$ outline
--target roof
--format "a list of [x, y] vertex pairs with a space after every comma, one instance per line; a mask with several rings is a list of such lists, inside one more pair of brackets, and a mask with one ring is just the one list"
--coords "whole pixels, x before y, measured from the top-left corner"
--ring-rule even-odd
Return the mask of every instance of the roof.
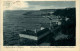
[[46, 28], [42, 30], [37, 32], [37, 36], [43, 35], [45, 33], [49, 31], [49, 30], [50, 29]]
[[46, 28], [42, 30], [41, 30], [36, 33], [33, 32], [35, 31], [28, 30], [20, 32], [20, 34], [23, 34], [35, 36], [39, 36], [49, 31], [49, 30], [50, 29]]
[[36, 32], [35, 34], [34, 31], [28, 30], [20, 32], [20, 34], [25, 34], [35, 36], [37, 36]]
[[41, 27], [48, 28], [50, 27], [50, 23], [41, 23]]

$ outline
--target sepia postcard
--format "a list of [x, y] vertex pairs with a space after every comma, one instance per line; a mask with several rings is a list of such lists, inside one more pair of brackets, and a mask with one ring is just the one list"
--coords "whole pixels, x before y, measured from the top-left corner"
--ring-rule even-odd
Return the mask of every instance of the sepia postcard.
[[1, 9], [0, 15], [1, 13], [0, 19], [1, 17], [0, 22], [0, 27], [1, 29], [0, 34], [1, 40], [0, 38], [1, 51], [80, 51], [80, 40], [79, 35], [80, 37], [80, 32], [79, 30], [80, 26], [79, 22], [80, 18], [79, 19], [80, 13], [79, 15], [80, 11], [79, 3], [80, 1], [78, 0], [1, 0], [1, 7], [0, 11]]

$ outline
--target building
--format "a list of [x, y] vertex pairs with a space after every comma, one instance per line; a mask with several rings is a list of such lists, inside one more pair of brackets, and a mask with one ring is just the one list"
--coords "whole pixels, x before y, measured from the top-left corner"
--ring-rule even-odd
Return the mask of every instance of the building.
[[[30, 45], [28, 43], [31, 43], [32, 45], [38, 45], [46, 41], [47, 40], [47, 38], [50, 35], [50, 30], [48, 28], [43, 29], [35, 33], [36, 32], [30, 31], [30, 30], [24, 31], [19, 33], [19, 37], [20, 37], [20, 39], [25, 39], [25, 41], [24, 42], [26, 42], [26, 43], [25, 43], [26, 45]], [[28, 41], [28, 43], [26, 41]], [[33, 41], [33, 44], [32, 44]], [[23, 43], [23, 42], [22, 43]]]

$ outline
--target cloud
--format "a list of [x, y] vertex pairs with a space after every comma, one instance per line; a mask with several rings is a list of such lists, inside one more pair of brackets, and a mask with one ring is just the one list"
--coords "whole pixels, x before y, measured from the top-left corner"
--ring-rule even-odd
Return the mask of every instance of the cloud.
[[27, 2], [19, 1], [7, 1], [5, 2], [4, 3], [4, 8], [2, 9], [7, 10], [19, 10], [24, 9], [29, 7], [28, 3]]
[[45, 6], [37, 5], [30, 5], [28, 9], [27, 7], [26, 10], [35, 10], [46, 9], [59, 9], [70, 8], [69, 6], [65, 6], [61, 7], [53, 5], [49, 6]]
[[63, 9], [64, 8], [75, 7], [75, 2], [71, 1], [8, 1], [4, 2], [4, 10], [34, 10], [47, 9]]
[[75, 7], [75, 2], [73, 1], [28, 1], [29, 6], [30, 7], [25, 9], [30, 10], [34, 10], [47, 9], [62, 9], [66, 8]]

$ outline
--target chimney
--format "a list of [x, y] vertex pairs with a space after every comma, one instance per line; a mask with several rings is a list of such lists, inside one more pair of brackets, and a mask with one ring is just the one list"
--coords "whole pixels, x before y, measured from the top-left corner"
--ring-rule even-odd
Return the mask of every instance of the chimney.
[[35, 29], [34, 32], [37, 33], [37, 29]]
[[41, 27], [41, 30], [46, 29], [43, 27]]

